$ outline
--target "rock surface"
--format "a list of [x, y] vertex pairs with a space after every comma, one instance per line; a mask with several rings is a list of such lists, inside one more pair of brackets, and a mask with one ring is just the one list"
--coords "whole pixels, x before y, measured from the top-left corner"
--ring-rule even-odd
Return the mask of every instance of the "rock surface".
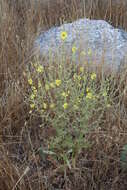
[[[56, 59], [60, 59], [64, 56], [70, 61], [74, 60], [77, 63], [89, 63], [89, 65], [95, 66], [102, 65], [107, 68], [111, 69], [115, 71], [119, 71], [119, 68], [124, 65], [126, 57], [127, 49], [127, 32], [113, 27], [105, 21], [101, 20], [80, 19], [74, 22], [62, 25], [59, 27], [54, 27], [47, 31], [43, 33], [35, 40], [34, 49], [34, 53], [44, 58], [48, 61], [49, 60], [55, 61]], [[61, 37], [62, 32], [66, 32], [67, 36], [66, 40], [62, 40]], [[75, 52], [71, 52], [73, 47], [74, 47]]]

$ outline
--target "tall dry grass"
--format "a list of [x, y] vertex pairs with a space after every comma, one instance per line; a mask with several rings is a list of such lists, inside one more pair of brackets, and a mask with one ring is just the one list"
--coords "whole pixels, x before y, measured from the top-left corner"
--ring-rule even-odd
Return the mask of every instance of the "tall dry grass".
[[[127, 143], [126, 139], [127, 113], [126, 94], [118, 99], [117, 100], [119, 106], [113, 108], [110, 112], [106, 112], [104, 118], [100, 123], [101, 129], [96, 131], [94, 134], [90, 134], [89, 138], [94, 140], [95, 144], [91, 151], [85, 151], [81, 153], [80, 158], [77, 164], [77, 170], [67, 171], [66, 176], [63, 175], [63, 172], [58, 170], [59, 164], [54, 162], [50, 157], [41, 160], [37, 152], [37, 148], [43, 143], [43, 139], [53, 132], [47, 128], [43, 135], [41, 129], [35, 128], [42, 122], [40, 118], [33, 117], [29, 118], [28, 109], [24, 102], [25, 90], [27, 89], [27, 85], [24, 73], [25, 64], [29, 64], [26, 60], [29, 56], [33, 41], [40, 29], [45, 30], [54, 25], [58, 25], [63, 22], [68, 22], [84, 16], [85, 13], [87, 17], [96, 18], [104, 18], [115, 25], [119, 25], [126, 28], [126, 7], [124, 7], [122, 3], [117, 7], [110, 3], [103, 4], [104, 1], [86, 1], [88, 5], [85, 12], [85, 6], [84, 1], [72, 0], [60, 0], [56, 1], [51, 0], [51, 4], [46, 5], [47, 1], [42, 0], [40, 5], [38, 4], [36, 9], [33, 0], [26, 1], [24, 0], [1, 0], [0, 5], [0, 189], [3, 190], [18, 189], [22, 190], [35, 189], [41, 190], [46, 189], [74, 189], [79, 190], [86, 189], [90, 190], [95, 189], [111, 189], [115, 190], [119, 189], [126, 190], [126, 174], [120, 169], [119, 158], [122, 146]], [[117, 88], [119, 87], [117, 93], [117, 98], [126, 85], [126, 80], [119, 86], [119, 81], [118, 79]], [[28, 166], [30, 170], [25, 171]]]

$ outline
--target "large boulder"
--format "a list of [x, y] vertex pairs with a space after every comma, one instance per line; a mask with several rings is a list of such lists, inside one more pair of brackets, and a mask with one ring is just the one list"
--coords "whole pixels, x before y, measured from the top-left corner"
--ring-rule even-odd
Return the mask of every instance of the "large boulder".
[[[110, 69], [113, 71], [119, 71], [120, 67], [123, 66], [126, 60], [127, 50], [127, 33], [123, 30], [115, 28], [103, 20], [92, 20], [83, 18], [71, 23], [61, 25], [60, 27], [54, 27], [43, 33], [35, 40], [33, 51], [34, 51], [34, 55], [38, 56], [43, 59], [44, 63], [58, 61], [65, 57], [68, 61], [72, 61], [76, 63], [87, 63], [93, 67], [103, 66], [103, 68]], [[66, 34], [64, 41], [61, 37], [61, 34]]]

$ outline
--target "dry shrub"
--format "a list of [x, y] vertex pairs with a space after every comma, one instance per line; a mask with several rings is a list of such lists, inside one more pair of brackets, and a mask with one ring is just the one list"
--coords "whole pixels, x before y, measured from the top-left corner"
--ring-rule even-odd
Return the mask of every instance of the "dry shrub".
[[0, 161], [0, 177], [1, 175], [0, 180], [1, 185], [0, 189], [3, 190], [7, 190], [12, 189], [12, 188], [16, 182], [16, 179], [18, 179], [17, 177], [19, 176], [15, 175], [16, 173], [15, 168], [14, 170], [13, 166], [9, 160], [5, 160], [7, 161]]
[[26, 171], [22, 169], [22, 170], [15, 165], [9, 157], [8, 152], [6, 152], [4, 147], [0, 149], [0, 154], [1, 152], [0, 157], [0, 190], [5, 190], [14, 189], [12, 190], [19, 189], [28, 189], [28, 186], [30, 186], [26, 183], [25, 185], [24, 181], [25, 171], [27, 175], [28, 170], [26, 170]]

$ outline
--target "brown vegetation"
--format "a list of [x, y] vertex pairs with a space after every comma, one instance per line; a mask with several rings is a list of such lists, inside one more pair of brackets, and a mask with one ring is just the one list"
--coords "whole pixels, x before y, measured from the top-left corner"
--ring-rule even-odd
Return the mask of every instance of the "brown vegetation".
[[[44, 30], [55, 24], [58, 25], [62, 22], [74, 20], [85, 15], [92, 18], [105, 19], [117, 26], [122, 26], [127, 29], [127, 20], [126, 0], [116, 1], [118, 0], [87, 0], [85, 5], [83, 0], [57, 0], [59, 1], [51, 0], [42, 0], [35, 10], [35, 5], [32, 0], [1, 0], [2, 10], [0, 13], [0, 93], [0, 189], [3, 190], [19, 190], [42, 190], [61, 189], [65, 190], [69, 189], [80, 190], [95, 190], [102, 189], [106, 190], [110, 189], [115, 190], [125, 190], [127, 186], [127, 182], [126, 180], [127, 174], [121, 170], [119, 159], [121, 149], [127, 142], [127, 96], [125, 91], [124, 96], [118, 96], [126, 85], [126, 80], [120, 85], [120, 80], [116, 81], [116, 85], [118, 88], [117, 95], [119, 98], [115, 100], [120, 103], [118, 107], [114, 106], [110, 111], [105, 113], [105, 116], [100, 123], [101, 128], [96, 130], [94, 134], [89, 134], [89, 139], [93, 140], [94, 146], [88, 151], [84, 150], [81, 154], [76, 166], [77, 168], [71, 170], [67, 169], [66, 176], [59, 168], [59, 163], [56, 163], [50, 156], [42, 159], [36, 150], [42, 145], [44, 140], [52, 131], [48, 128], [44, 131], [38, 127], [42, 122], [40, 118], [33, 117], [29, 117], [29, 112], [27, 106], [24, 102], [24, 97], [27, 86], [25, 79], [24, 66], [25, 68], [24, 62], [28, 55], [34, 38], [41, 27]], [[27, 166], [31, 170], [26, 170]]]
[[22, 0], [15, 0], [9, 1], [11, 0], [6, 0], [6, 1], [9, 6], [9, 7], [13, 9], [18, 18], [22, 17], [23, 18], [26, 13], [27, 12], [31, 10], [29, 9], [33, 9], [33, 12], [37, 15], [35, 16], [39, 17], [39, 15], [43, 16], [43, 19], [38, 19], [36, 20], [37, 24], [40, 20], [44, 20], [40, 22], [42, 22], [45, 24], [52, 25], [57, 24], [60, 22], [72, 20], [78, 18], [84, 17], [84, 16], [97, 19], [104, 19], [110, 22], [116, 26], [120, 26], [124, 28], [127, 28], [126, 20], [127, 14], [127, 1], [125, 0], [120, 0], [122, 1], [116, 0], [42, 0], [44, 1], [38, 0], [39, 1], [30, 0], [26, 1]]

